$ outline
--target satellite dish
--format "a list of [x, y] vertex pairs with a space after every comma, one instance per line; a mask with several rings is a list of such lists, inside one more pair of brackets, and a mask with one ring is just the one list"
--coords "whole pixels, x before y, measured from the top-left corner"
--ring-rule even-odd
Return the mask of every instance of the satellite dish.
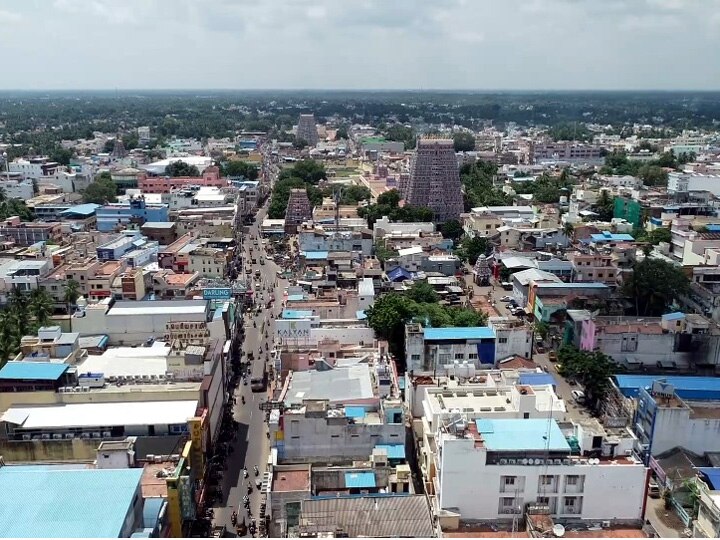
[[552, 531], [554, 536], [559, 538], [564, 536], [565, 532], [565, 528], [562, 524], [557, 524], [553, 526]]
[[522, 463], [524, 465], [528, 465], [528, 460], [527, 458], [523, 458]]

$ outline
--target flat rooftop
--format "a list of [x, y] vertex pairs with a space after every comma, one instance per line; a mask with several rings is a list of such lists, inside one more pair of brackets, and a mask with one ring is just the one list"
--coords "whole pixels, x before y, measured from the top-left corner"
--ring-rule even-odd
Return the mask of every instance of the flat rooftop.
[[483, 440], [485, 447], [490, 451], [563, 451], [570, 452], [571, 449], [555, 419], [481, 419], [475, 421], [477, 429]]
[[286, 401], [288, 405], [301, 404], [303, 400], [322, 400], [327, 399], [331, 403], [350, 402], [354, 400], [366, 400], [375, 398], [371, 381], [370, 368], [367, 364], [357, 364], [349, 367], [332, 369], [327, 371], [302, 371], [294, 372], [287, 392]]
[[11, 423], [23, 429], [36, 429], [88, 428], [125, 426], [138, 426], [172, 424], [185, 424], [187, 420], [195, 415], [198, 400], [185, 400], [187, 401], [121, 402], [67, 404], [44, 406], [20, 407], [11, 407], [0, 417], [0, 421]]
[[309, 469], [300, 469], [298, 470], [276, 470], [273, 475], [272, 484], [272, 491], [278, 492], [309, 491], [311, 487], [311, 478]]
[[4, 497], [4, 501], [0, 508], [0, 537], [17, 538], [116, 538], [121, 536], [126, 518], [138, 490], [143, 473], [143, 469], [68, 469], [43, 466], [19, 466], [7, 465], [0, 468], [0, 492], [13, 495]]
[[165, 375], [167, 368], [167, 358], [171, 349], [163, 343], [158, 347], [157, 342], [151, 347], [124, 347], [110, 348], [101, 355], [89, 355], [85, 361], [78, 366], [78, 373], [103, 373], [105, 377], [155, 375]]
[[161, 314], [174, 315], [201, 314], [206, 312], [208, 300], [173, 300], [171, 301], [153, 301], [117, 302], [108, 312], [107, 316], [125, 316], [148, 315], [163, 315]]

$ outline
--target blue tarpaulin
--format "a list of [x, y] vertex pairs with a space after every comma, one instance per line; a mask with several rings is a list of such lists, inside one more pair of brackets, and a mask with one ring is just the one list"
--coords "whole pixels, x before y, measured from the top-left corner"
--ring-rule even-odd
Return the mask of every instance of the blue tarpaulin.
[[405, 451], [405, 446], [402, 444], [398, 444], [396, 445], [376, 445], [375, 448], [378, 449], [383, 449], [387, 451], [387, 455], [388, 459], [405, 459], [406, 456]]
[[720, 490], [720, 467], [704, 467], [697, 470], [702, 474], [712, 490]]

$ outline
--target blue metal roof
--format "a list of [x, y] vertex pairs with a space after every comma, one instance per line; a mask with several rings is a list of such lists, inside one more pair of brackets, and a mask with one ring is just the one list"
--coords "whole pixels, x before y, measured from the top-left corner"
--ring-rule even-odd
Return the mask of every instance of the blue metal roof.
[[555, 451], [565, 451], [570, 452], [571, 448], [555, 420], [539, 419], [483, 419], [476, 421], [478, 432], [482, 435], [485, 447], [491, 451], [540, 451], [544, 450]]
[[701, 474], [709, 485], [712, 490], [720, 490], [720, 467], [704, 467], [697, 469]]
[[374, 472], [345, 472], [345, 488], [372, 488], [376, 487], [376, 482]]
[[681, 312], [672, 312], [674, 313], [670, 313], [662, 315], [662, 319], [665, 320], [678, 320], [683, 319], [685, 318], [685, 314]]
[[486, 327], [449, 327], [445, 328], [424, 328], [424, 340], [452, 340], [475, 339], [495, 339], [495, 334], [492, 328]]
[[102, 206], [97, 204], [91, 203], [87, 203], [70, 207], [70, 208], [61, 212], [60, 215], [65, 216], [69, 216], [76, 215], [88, 217], [96, 213], [96, 210]]
[[62, 376], [69, 367], [67, 364], [46, 362], [23, 361], [21, 362], [8, 362], [0, 371], [0, 379], [5, 380], [41, 380], [56, 381]]
[[329, 252], [327, 251], [304, 251], [300, 253], [308, 260], [320, 260], [328, 258]]
[[348, 418], [361, 419], [366, 416], [366, 412], [364, 408], [359, 406], [345, 406], [345, 413]]
[[627, 397], [637, 397], [639, 389], [652, 386], [653, 382], [657, 380], [665, 381], [673, 386], [677, 395], [682, 398], [687, 399], [710, 400], [720, 400], [720, 378], [714, 377], [682, 376], [634, 375], [617, 374], [614, 377], [621, 392]]
[[127, 533], [123, 528], [134, 498], [139, 491], [143, 468], [123, 469], [51, 469], [41, 470], [19, 466], [5, 466], [0, 468], [0, 493], [13, 494], [5, 498], [0, 508], [0, 521], [3, 525], [0, 536], [31, 538], [45, 537], [64, 538], [117, 538]]
[[311, 310], [295, 310], [285, 309], [282, 313], [282, 319], [299, 319], [312, 318], [313, 314]]
[[[590, 241], [594, 242], [615, 241], [634, 241], [634, 237], [629, 234], [614, 234], [606, 232], [602, 233], [594, 234], [590, 235]], [[584, 241], [587, 243], [587, 240]]]
[[553, 376], [548, 373], [521, 373], [519, 376], [519, 383], [523, 385], [527, 385], [531, 386], [538, 385], [550, 385], [555, 386], [557, 383]]
[[386, 450], [388, 459], [406, 459], [405, 446], [402, 444], [396, 444], [394, 445], [376, 445], [375, 448], [380, 449]]
[[357, 311], [356, 312], [356, 318], [359, 320], [363, 320], [367, 319], [367, 316], [365, 311], [363, 310], [359, 310]]
[[709, 224], [711, 225], [706, 225], [708, 232], [720, 232], [720, 225], [716, 224]]

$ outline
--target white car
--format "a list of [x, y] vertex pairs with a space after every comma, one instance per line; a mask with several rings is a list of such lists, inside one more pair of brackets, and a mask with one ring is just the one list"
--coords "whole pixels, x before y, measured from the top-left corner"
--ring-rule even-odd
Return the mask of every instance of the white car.
[[513, 301], [513, 297], [509, 296], [510, 295], [506, 295], [501, 298], [502, 303], [503, 302], [509, 302]]

